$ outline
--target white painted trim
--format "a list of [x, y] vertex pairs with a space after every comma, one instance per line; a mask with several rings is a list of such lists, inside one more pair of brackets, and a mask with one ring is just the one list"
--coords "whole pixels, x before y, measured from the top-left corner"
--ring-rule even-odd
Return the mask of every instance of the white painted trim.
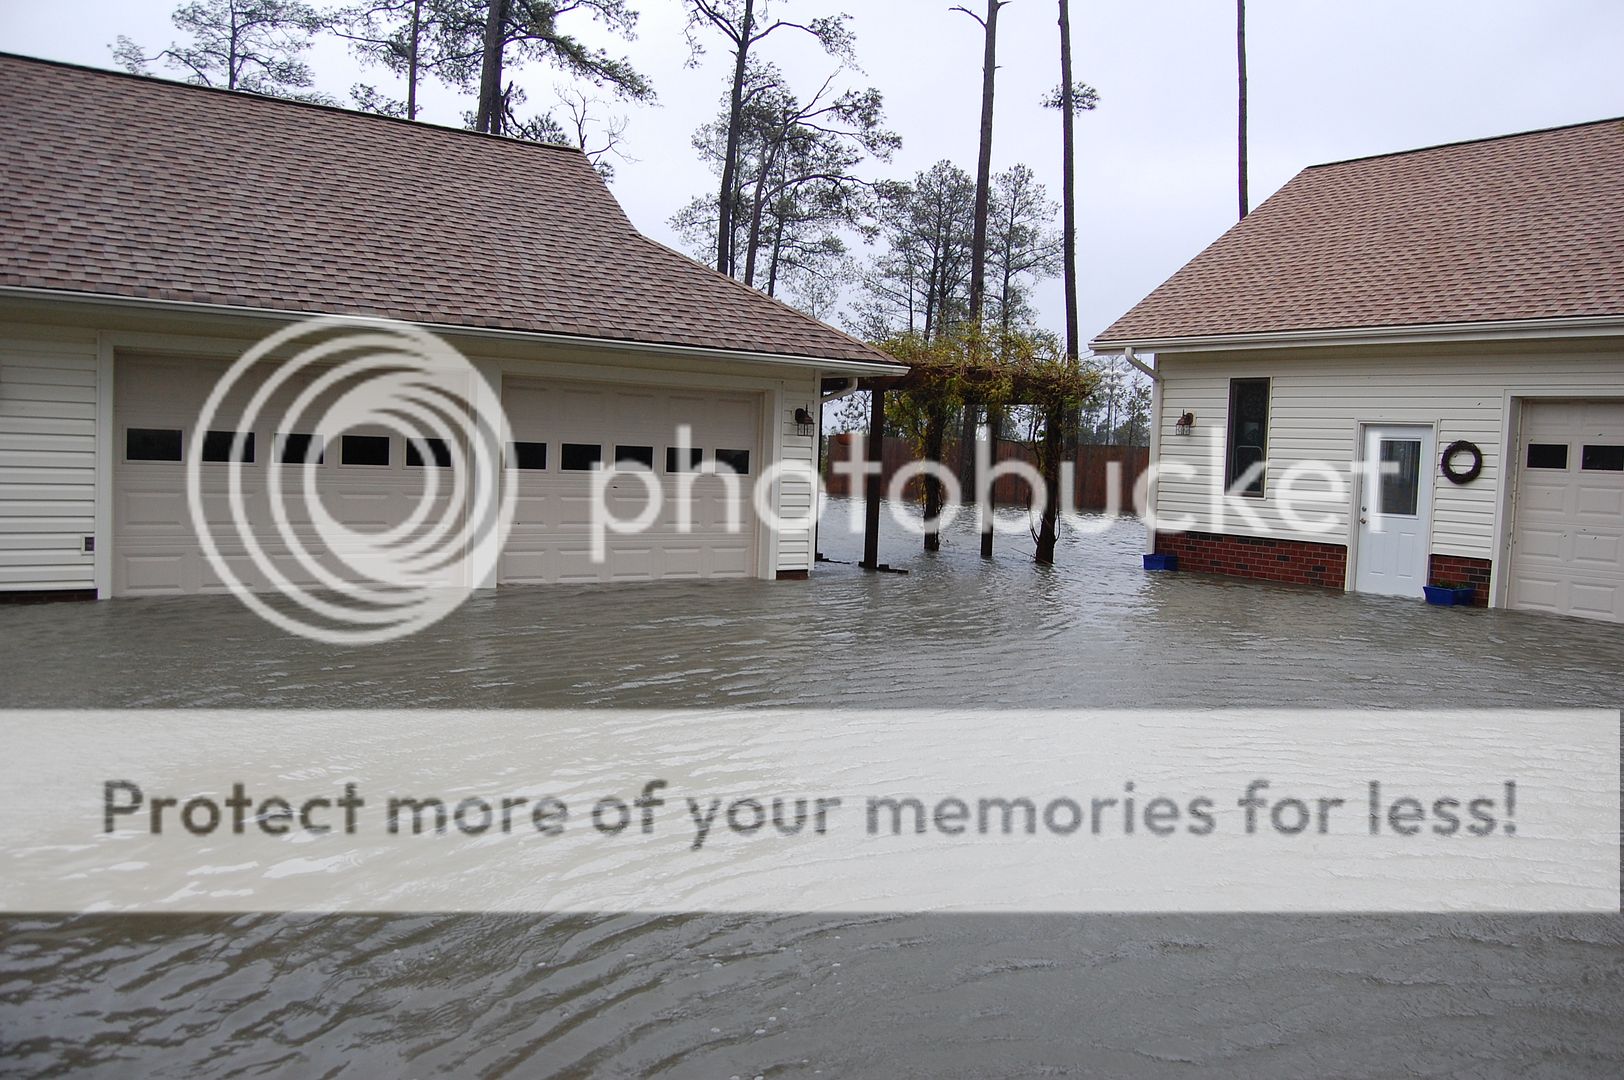
[[1387, 327], [1373, 327], [1139, 339], [1097, 339], [1089, 344], [1095, 352], [1118, 352], [1131, 348], [1170, 352], [1204, 352], [1270, 348], [1352, 346], [1376, 344], [1414, 344], [1454, 342], [1508, 341], [1547, 338], [1624, 336], [1624, 315], [1577, 318], [1563, 318]]
[[[907, 372], [905, 365], [877, 361], [869, 362], [795, 355], [641, 342], [616, 339], [434, 323], [416, 323], [423, 328], [442, 335], [522, 341], [589, 349], [713, 359], [783, 367], [812, 368], [862, 375], [898, 376]], [[220, 317], [224, 316], [285, 321], [325, 317], [366, 321], [365, 317], [314, 312], [219, 305], [60, 290], [6, 286], [0, 287], [0, 298], [107, 306]]]
[[95, 495], [94, 524], [95, 548], [93, 570], [96, 593], [99, 600], [111, 597], [113, 589], [114, 499], [113, 477], [116, 431], [114, 411], [115, 371], [115, 349], [109, 334], [97, 334], [95, 469], [94, 489]]

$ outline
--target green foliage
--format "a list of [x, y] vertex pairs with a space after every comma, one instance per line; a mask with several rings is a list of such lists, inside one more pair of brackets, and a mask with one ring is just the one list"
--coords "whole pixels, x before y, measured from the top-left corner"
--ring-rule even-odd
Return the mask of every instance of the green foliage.
[[[848, 255], [843, 231], [865, 231], [873, 202], [873, 185], [857, 172], [870, 157], [887, 162], [902, 140], [884, 127], [883, 95], [875, 88], [835, 91], [832, 76], [809, 98], [801, 100], [775, 65], [751, 62], [746, 77], [730, 220], [733, 232], [731, 249], [743, 254], [740, 277], [774, 296], [784, 279], [824, 280]], [[716, 249], [717, 197], [693, 198], [670, 222], [701, 257]], [[698, 130], [691, 142], [701, 158], [720, 176], [724, 164], [731, 107], [725, 102], [718, 118]]]
[[150, 56], [129, 37], [120, 35], [112, 49], [114, 60], [133, 74], [146, 74], [149, 63], [162, 61], [167, 68], [183, 72], [186, 82], [331, 104], [331, 97], [311, 91], [315, 77], [301, 55], [310, 47], [312, 36], [324, 27], [324, 19], [313, 7], [298, 0], [192, 0], [173, 11], [171, 21], [189, 40], [178, 41]]
[[1021, 409], [1034, 420], [1028, 425], [1037, 439], [1052, 416], [1071, 416], [1098, 392], [1100, 373], [1065, 358], [1054, 335], [996, 328], [966, 326], [928, 339], [917, 333], [907, 333], [876, 344], [911, 370], [887, 398], [886, 423], [923, 449], [929, 420], [969, 408]]

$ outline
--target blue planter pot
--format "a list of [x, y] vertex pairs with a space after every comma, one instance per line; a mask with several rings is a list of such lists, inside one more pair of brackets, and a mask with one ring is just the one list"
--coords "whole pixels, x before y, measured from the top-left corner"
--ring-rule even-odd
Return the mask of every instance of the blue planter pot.
[[1143, 559], [1144, 569], [1148, 571], [1178, 571], [1178, 556], [1169, 554], [1144, 554]]
[[1428, 585], [1423, 587], [1427, 603], [1440, 606], [1473, 606], [1475, 599], [1475, 588], [1470, 586], [1456, 587]]

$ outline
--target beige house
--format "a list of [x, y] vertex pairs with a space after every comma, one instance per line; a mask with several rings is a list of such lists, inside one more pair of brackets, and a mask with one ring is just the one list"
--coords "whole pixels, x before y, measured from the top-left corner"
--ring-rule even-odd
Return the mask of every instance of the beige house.
[[1624, 622], [1624, 121], [1611, 120], [1318, 166], [1305, 170], [1099, 336], [1096, 351], [1131, 352], [1155, 377], [1152, 549], [1179, 557], [1180, 568], [1419, 598], [1424, 584], [1472, 584], [1478, 603]]
[[[0, 590], [105, 596], [197, 593], [220, 588], [189, 522], [183, 479], [187, 461], [214, 462], [240, 445], [250, 475], [276, 455], [308, 452], [308, 433], [266, 429], [239, 433], [224, 413], [208, 431], [195, 430], [200, 407], [228, 363], [274, 330], [312, 315], [369, 316], [411, 322], [444, 336], [498, 388], [514, 439], [506, 463], [518, 493], [515, 525], [496, 574], [500, 583], [805, 576], [812, 567], [814, 433], [796, 412], [817, 413], [820, 394], [863, 374], [895, 374], [902, 368], [874, 349], [639, 235], [581, 152], [321, 107], [0, 54], [0, 156], [6, 163], [0, 237]], [[645, 533], [611, 537], [606, 561], [589, 559], [583, 519], [586, 476], [596, 465], [627, 462], [653, 471], [665, 486], [708, 460], [752, 476], [788, 460], [807, 462], [806, 479], [775, 484], [770, 506], [785, 525], [771, 529], [748, 504], [740, 529], [708, 512], [686, 533], [664, 517]], [[320, 454], [319, 496], [346, 527], [380, 529], [405, 515], [432, 462], [396, 437], [360, 434]], [[692, 460], [675, 444], [682, 426], [692, 431]]]

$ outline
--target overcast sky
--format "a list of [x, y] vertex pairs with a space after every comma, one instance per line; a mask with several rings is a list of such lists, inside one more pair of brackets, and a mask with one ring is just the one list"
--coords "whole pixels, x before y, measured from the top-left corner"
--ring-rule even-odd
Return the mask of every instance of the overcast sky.
[[[1249, 0], [1248, 9], [1253, 205], [1312, 163], [1624, 115], [1624, 3], [1619, 0]], [[1085, 336], [1092, 336], [1229, 227], [1236, 216], [1234, 0], [1072, 0], [1076, 76], [1100, 89], [1102, 107], [1079, 121], [1081, 303]], [[945, 0], [776, 0], [775, 10], [799, 18], [845, 10], [852, 15], [862, 69], [841, 79], [884, 91], [890, 126], [905, 138], [901, 154], [875, 174], [904, 178], [944, 157], [974, 171], [981, 72], [979, 27]], [[633, 0], [642, 12], [639, 38], [629, 44], [600, 39], [648, 74], [660, 95], [658, 106], [631, 108], [626, 150], [636, 160], [618, 163], [613, 189], [638, 227], [655, 238], [681, 247], [666, 221], [690, 197], [714, 184], [688, 144], [693, 128], [716, 114], [727, 71], [719, 45], [690, 68], [681, 0]], [[1044, 92], [1058, 83], [1056, 4], [1051, 0], [1013, 0], [1002, 12], [994, 167], [1028, 163], [1059, 199], [1059, 115], [1039, 107]], [[109, 44], [122, 32], [154, 51], [176, 36], [168, 18], [176, 0], [0, 0], [0, 49], [98, 66], [111, 66]], [[361, 77], [403, 96], [383, 72], [364, 73], [335, 41], [311, 53], [320, 87], [342, 98]], [[831, 73], [834, 63], [787, 33], [768, 40], [763, 52], [809, 89]], [[423, 90], [429, 120], [454, 123], [469, 103], [436, 83]], [[517, 76], [537, 104], [551, 99], [557, 73], [532, 65]], [[1058, 282], [1039, 291], [1043, 324], [1060, 331], [1064, 314]], [[598, 41], [583, 18], [578, 31]]]

